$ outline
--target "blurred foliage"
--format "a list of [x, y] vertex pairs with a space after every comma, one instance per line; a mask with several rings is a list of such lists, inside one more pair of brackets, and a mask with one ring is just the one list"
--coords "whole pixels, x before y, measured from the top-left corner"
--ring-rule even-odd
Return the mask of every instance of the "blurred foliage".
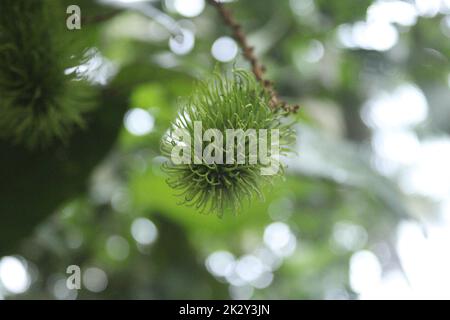
[[[413, 198], [401, 190], [395, 180], [387, 178], [374, 169], [370, 144], [371, 129], [360, 119], [361, 108], [377, 89], [388, 90], [406, 81], [417, 84], [433, 106], [429, 120], [417, 130], [422, 136], [431, 132], [450, 133], [448, 104], [449, 42], [441, 33], [441, 15], [431, 18], [419, 18], [417, 24], [401, 30], [399, 42], [388, 51], [343, 48], [337, 39], [339, 25], [365, 20], [370, 0], [262, 1], [240, 0], [226, 4], [236, 13], [281, 96], [290, 102], [302, 104], [297, 123], [299, 154], [288, 159], [287, 178], [266, 189], [266, 202], [256, 201], [237, 216], [204, 215], [178, 204], [179, 200], [165, 182], [166, 176], [161, 170], [160, 140], [177, 114], [177, 100], [191, 94], [198, 80], [210, 75], [216, 63], [210, 52], [212, 43], [220, 36], [229, 35], [229, 30], [219, 22], [216, 12], [208, 5], [200, 16], [190, 19], [181, 16], [159, 1], [150, 2], [185, 28], [195, 30], [195, 47], [187, 55], [176, 55], [168, 49], [169, 32], [152, 20], [132, 10], [111, 14], [116, 8], [85, 0], [63, 0], [62, 4], [79, 4], [87, 21], [76, 34], [84, 50], [94, 47], [117, 67], [115, 75], [101, 87], [96, 109], [87, 114], [85, 128], [77, 130], [66, 143], [55, 143], [45, 150], [27, 150], [4, 139], [0, 141], [0, 256], [17, 254], [25, 260], [32, 284], [24, 294], [9, 296], [15, 298], [185, 298], [189, 299], [243, 297], [275, 299], [348, 298], [356, 297], [349, 284], [349, 259], [356, 250], [370, 249], [378, 256], [384, 269], [400, 268], [395, 250], [395, 229], [404, 219], [421, 219], [429, 203], [420, 197]], [[265, 227], [276, 221], [287, 224], [297, 240], [294, 250], [272, 264], [273, 281], [265, 286], [233, 286], [223, 278], [214, 276], [205, 265], [207, 258], [216, 251], [228, 251], [238, 258], [251, 254], [264, 256], [267, 249], [263, 241]], [[90, 267], [99, 267], [107, 273], [108, 285], [104, 291], [94, 292], [85, 288], [77, 292], [57, 291], [68, 265], [79, 265], [83, 271]], [[155, 120], [152, 132], [142, 136], [135, 136], [124, 127], [124, 114], [136, 108], [147, 110]], [[148, 245], [138, 244], [130, 231], [137, 218], [147, 218], [156, 225], [157, 239]], [[358, 241], [346, 247], [336, 238], [340, 225], [356, 231]], [[320, 61], [312, 63], [302, 58], [317, 41], [325, 51]], [[220, 68], [249, 67], [239, 54], [233, 62], [220, 64]], [[251, 295], [239, 295], [239, 288], [253, 290]], [[312, 4], [312, 8], [299, 5], [303, 3]], [[109, 18], [93, 20], [107, 14]]]
[[[65, 140], [74, 127], [79, 127], [83, 125], [83, 114], [93, 108], [95, 99], [91, 88], [82, 81], [73, 81], [73, 74], [66, 74], [65, 70], [80, 63], [80, 49], [72, 45], [71, 37], [66, 37], [63, 9], [58, 3], [47, 1], [14, 1], [4, 0], [2, 4], [0, 18], [0, 58], [2, 62], [0, 70], [0, 94], [1, 98], [0, 111], [2, 115], [0, 119], [1, 138], [14, 141], [30, 148], [36, 148], [46, 146], [54, 140]], [[39, 21], [38, 25], [29, 24], [29, 21]]]

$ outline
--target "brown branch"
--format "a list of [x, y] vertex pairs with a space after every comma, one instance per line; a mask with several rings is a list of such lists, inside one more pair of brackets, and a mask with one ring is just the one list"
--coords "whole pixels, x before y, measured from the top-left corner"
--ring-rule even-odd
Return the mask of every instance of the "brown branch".
[[289, 105], [280, 99], [271, 81], [264, 78], [265, 71], [265, 67], [254, 54], [254, 48], [250, 46], [240, 24], [234, 18], [230, 10], [226, 8], [223, 4], [214, 0], [208, 0], [209, 3], [216, 8], [227, 26], [231, 28], [233, 34], [233, 38], [237, 41], [243, 52], [244, 57], [251, 65], [254, 76], [261, 84], [265, 90], [271, 97], [270, 103], [271, 109], [282, 108], [289, 112], [295, 112], [299, 109], [299, 105]]

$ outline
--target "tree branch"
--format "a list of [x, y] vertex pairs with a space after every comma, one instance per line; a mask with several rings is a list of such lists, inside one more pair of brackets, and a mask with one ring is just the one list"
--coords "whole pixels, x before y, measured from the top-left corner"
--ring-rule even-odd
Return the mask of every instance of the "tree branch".
[[230, 10], [226, 8], [223, 4], [214, 0], [207, 0], [211, 5], [215, 7], [221, 16], [225, 24], [232, 30], [233, 38], [237, 41], [243, 52], [244, 57], [251, 65], [252, 71], [256, 78], [262, 85], [271, 98], [270, 105], [272, 109], [281, 108], [289, 112], [295, 113], [299, 109], [299, 105], [289, 105], [280, 99], [274, 87], [272, 82], [264, 78], [265, 71], [265, 67], [254, 54], [254, 48], [250, 46], [240, 24], [234, 18]]

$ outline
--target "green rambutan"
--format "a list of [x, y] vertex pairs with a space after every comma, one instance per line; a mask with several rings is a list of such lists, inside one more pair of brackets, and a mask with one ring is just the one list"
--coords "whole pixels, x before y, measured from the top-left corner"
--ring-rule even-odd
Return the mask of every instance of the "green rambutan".
[[[257, 130], [255, 131], [277, 129], [279, 137], [279, 155], [285, 155], [291, 151], [290, 147], [295, 140], [295, 132], [292, 127], [292, 123], [285, 121], [286, 111], [280, 108], [274, 109], [270, 107], [271, 96], [249, 72], [242, 70], [234, 70], [231, 78], [219, 74], [199, 84], [198, 88], [188, 100], [183, 102], [177, 119], [162, 139], [161, 149], [164, 156], [170, 159], [163, 165], [163, 169], [169, 176], [167, 181], [170, 187], [179, 191], [179, 195], [183, 198], [182, 203], [195, 207], [202, 212], [214, 212], [221, 217], [227, 209], [237, 213], [245, 200], [250, 201], [256, 195], [263, 198], [262, 187], [284, 172], [284, 166], [280, 163], [280, 169], [272, 175], [262, 175], [260, 171], [269, 165], [260, 161], [252, 162], [250, 153], [249, 140], [245, 140], [244, 156], [245, 162], [238, 163], [238, 152], [232, 154], [233, 163], [195, 163], [195, 145], [190, 143], [190, 163], [175, 163], [171, 157], [174, 147], [184, 143], [175, 134], [178, 130], [183, 130], [193, 137], [197, 134], [195, 130], [195, 122], [200, 121], [202, 125], [202, 135], [209, 129], [216, 129], [225, 135], [228, 129]], [[228, 149], [218, 148], [223, 154], [219, 155], [224, 159], [227, 155]], [[234, 150], [239, 149], [234, 141]], [[207, 143], [203, 142], [202, 149]]]
[[81, 81], [74, 81], [74, 74], [65, 74], [66, 69], [80, 63], [72, 58], [77, 55], [69, 52], [70, 42], [69, 30], [65, 30], [64, 8], [60, 7], [58, 1], [48, 0], [1, 0], [0, 5], [0, 137], [31, 148], [46, 146], [55, 139], [64, 140], [74, 128], [83, 124], [82, 114], [91, 109], [92, 104], [88, 102], [90, 94], [89, 85]]

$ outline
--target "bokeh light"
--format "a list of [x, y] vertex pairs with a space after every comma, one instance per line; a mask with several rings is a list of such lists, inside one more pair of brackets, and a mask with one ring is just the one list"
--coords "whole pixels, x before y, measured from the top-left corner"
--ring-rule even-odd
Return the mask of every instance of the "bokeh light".
[[27, 271], [27, 268], [23, 260], [13, 256], [5, 256], [0, 261], [0, 281], [1, 283], [7, 291], [13, 294], [19, 294], [25, 292], [29, 287], [31, 282], [30, 277]]
[[223, 62], [229, 62], [233, 60], [236, 56], [238, 52], [238, 47], [234, 39], [233, 39], [229, 37], [221, 37], [214, 41], [214, 42], [211, 50], [212, 54], [216, 60]]
[[288, 225], [284, 223], [280, 222], [275, 222], [266, 227], [264, 234], [264, 243], [276, 254], [280, 256], [288, 256], [292, 254], [295, 250], [297, 241], [295, 235], [291, 231]]
[[309, 63], [316, 63], [320, 61], [323, 58], [325, 51], [323, 44], [320, 41], [316, 40], [312, 40], [310, 43], [308, 48], [304, 56], [305, 61]]
[[187, 29], [181, 29], [182, 33], [182, 35], [178, 36], [172, 36], [169, 40], [169, 46], [173, 53], [177, 54], [178, 55], [185, 55], [192, 51], [194, 47], [195, 43], [195, 37], [192, 31], [191, 31]]
[[206, 263], [207, 269], [213, 274], [220, 277], [225, 277], [231, 274], [235, 266], [235, 259], [233, 255], [229, 252], [225, 251], [218, 251], [213, 253], [207, 258]]
[[246, 282], [250, 282], [258, 279], [263, 272], [264, 271], [264, 267], [260, 259], [255, 256], [251, 255], [247, 255], [239, 259], [236, 264], [236, 272], [238, 276]]
[[90, 267], [85, 270], [83, 274], [83, 284], [85, 288], [92, 292], [97, 293], [104, 291], [107, 288], [108, 284], [108, 279], [107, 275], [102, 269], [95, 267]]
[[155, 121], [153, 116], [147, 111], [143, 109], [139, 108], [135, 108], [128, 111], [125, 116], [124, 121], [125, 128], [132, 134], [137, 136], [141, 136], [149, 134], [153, 130]]
[[367, 241], [368, 236], [366, 231], [363, 227], [347, 221], [342, 221], [337, 223], [333, 227], [333, 232], [332, 237], [333, 241], [333, 245], [337, 248], [344, 251], [354, 251], [364, 247]]
[[115, 235], [108, 237], [106, 244], [106, 250], [108, 254], [111, 258], [115, 260], [122, 261], [126, 259], [128, 257], [129, 253], [129, 246], [128, 241], [124, 238], [120, 236], [116, 235]]
[[192, 18], [197, 16], [203, 12], [205, 5], [205, 1], [203, 0], [174, 0], [173, 2], [173, 6], [176, 11], [180, 14], [186, 17]]
[[366, 250], [364, 251], [360, 251], [353, 254], [350, 260], [350, 284], [353, 290], [359, 294], [363, 294], [368, 291], [375, 287], [380, 283], [382, 271], [380, 263], [378, 259], [372, 252]]
[[136, 218], [133, 222], [131, 226], [131, 233], [136, 242], [142, 245], [149, 245], [153, 243], [157, 239], [158, 233], [157, 229], [154, 223], [148, 219], [140, 217], [142, 218]]
[[412, 126], [416, 125], [422, 122], [427, 118], [428, 112], [428, 104], [425, 96], [419, 88], [410, 84], [406, 84], [397, 88], [391, 93], [382, 92], [367, 102], [363, 109], [362, 114], [363, 119], [368, 125], [379, 128], [394, 128]]

